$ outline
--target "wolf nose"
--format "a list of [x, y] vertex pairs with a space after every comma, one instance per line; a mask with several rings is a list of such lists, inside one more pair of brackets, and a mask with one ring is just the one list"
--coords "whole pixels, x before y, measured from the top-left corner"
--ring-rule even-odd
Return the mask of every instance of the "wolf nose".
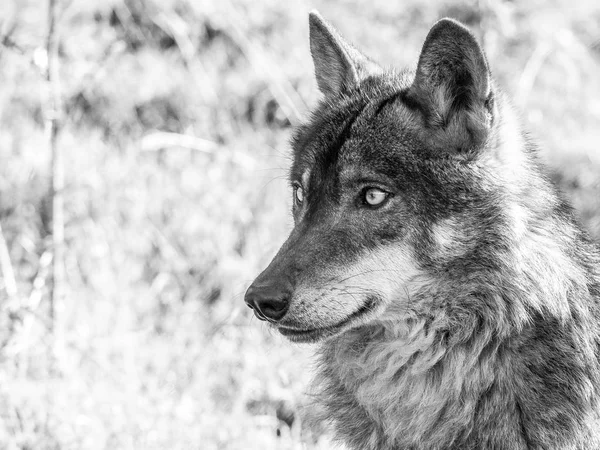
[[286, 313], [289, 307], [289, 289], [282, 285], [278, 284], [253, 285], [252, 284], [245, 294], [245, 301], [250, 308], [254, 310], [255, 316], [261, 320], [267, 320], [271, 322], [276, 322], [282, 319]]

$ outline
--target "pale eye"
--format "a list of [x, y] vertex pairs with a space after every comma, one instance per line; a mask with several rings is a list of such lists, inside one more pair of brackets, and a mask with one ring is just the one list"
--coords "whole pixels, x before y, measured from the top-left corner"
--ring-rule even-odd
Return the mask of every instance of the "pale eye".
[[383, 203], [388, 197], [389, 193], [377, 188], [368, 188], [364, 194], [364, 200], [368, 205], [373, 206], [377, 206]]
[[294, 199], [297, 205], [302, 205], [302, 204], [304, 200], [304, 192], [301, 186], [295, 186], [294, 189]]

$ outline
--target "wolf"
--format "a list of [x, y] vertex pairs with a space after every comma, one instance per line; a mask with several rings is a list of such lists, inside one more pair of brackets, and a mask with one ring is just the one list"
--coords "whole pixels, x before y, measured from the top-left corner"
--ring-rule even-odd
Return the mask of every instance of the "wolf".
[[443, 19], [434, 24], [425, 39], [415, 71], [383, 68], [350, 45], [316, 11], [309, 15], [310, 44], [317, 84], [324, 97], [307, 122], [297, 128], [292, 139], [293, 159], [290, 175], [295, 227], [272, 261], [247, 290], [245, 301], [259, 319], [266, 320], [292, 342], [317, 343], [318, 372], [315, 382], [323, 420], [330, 422], [336, 436], [351, 449], [395, 450], [478, 449], [600, 449], [600, 251], [578, 224], [572, 211], [548, 177], [536, 149], [524, 131], [515, 112], [491, 76], [486, 56], [472, 33], [456, 20]]

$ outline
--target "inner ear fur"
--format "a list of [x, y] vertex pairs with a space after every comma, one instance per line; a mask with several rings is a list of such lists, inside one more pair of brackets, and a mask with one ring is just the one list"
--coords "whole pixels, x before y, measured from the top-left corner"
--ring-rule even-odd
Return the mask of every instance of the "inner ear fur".
[[315, 69], [316, 80], [320, 91], [325, 95], [326, 99], [332, 99], [342, 94], [347, 93], [359, 86], [360, 81], [375, 73], [380, 71], [379, 66], [361, 53], [343, 39], [335, 29], [321, 17], [318, 12], [312, 11], [309, 16], [310, 47]]
[[459, 151], [466, 151], [481, 147], [487, 139], [493, 120], [493, 98], [491, 78], [486, 58], [483, 51], [472, 33], [460, 23], [451, 19], [442, 19], [435, 24], [426, 37], [419, 59], [414, 81], [408, 92], [410, 99], [417, 103], [425, 115], [426, 124], [433, 132], [432, 136], [441, 146]]

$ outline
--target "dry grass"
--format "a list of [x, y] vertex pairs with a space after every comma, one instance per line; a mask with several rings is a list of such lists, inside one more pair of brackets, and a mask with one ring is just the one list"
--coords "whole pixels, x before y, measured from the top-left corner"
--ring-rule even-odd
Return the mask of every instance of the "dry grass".
[[368, 5], [351, 0], [328, 2], [141, 0], [61, 1], [61, 78], [66, 117], [58, 142], [66, 158], [66, 300], [57, 306], [54, 336], [48, 331], [49, 233], [49, 162], [43, 131], [45, 99], [38, 65], [43, 58], [45, 12], [35, 0], [4, 0], [0, 17], [0, 190], [1, 259], [0, 298], [0, 448], [15, 449], [307, 449], [330, 448], [326, 436], [302, 426], [301, 408], [310, 374], [310, 348], [294, 347], [253, 319], [241, 301], [246, 287], [277, 249], [289, 230], [287, 175], [289, 126], [299, 121], [317, 98], [307, 42], [307, 11], [316, 7], [347, 36], [379, 61], [398, 66], [414, 64], [427, 29], [439, 16], [450, 15], [468, 23], [482, 38], [497, 79], [515, 98], [526, 122], [593, 235], [600, 239], [600, 76], [600, 7], [596, 1], [553, 1], [513, 2], [373, 1]]

